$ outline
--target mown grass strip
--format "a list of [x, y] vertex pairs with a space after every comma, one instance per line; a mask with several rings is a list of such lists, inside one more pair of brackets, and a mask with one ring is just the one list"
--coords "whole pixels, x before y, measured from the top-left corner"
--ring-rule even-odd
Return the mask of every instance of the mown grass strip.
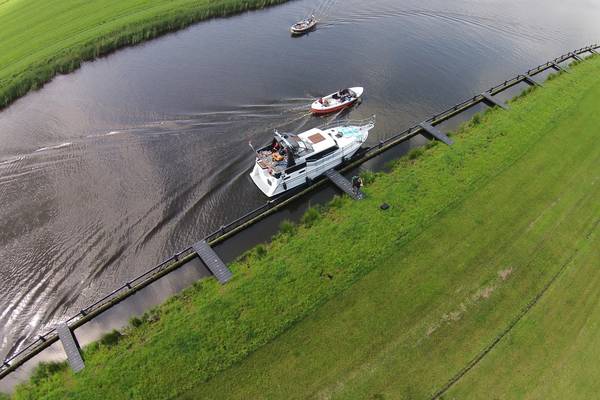
[[[488, 346], [487, 346], [474, 358], [454, 376], [439, 390], [430, 399], [435, 400], [442, 398], [445, 393], [456, 384], [482, 360], [487, 355], [495, 348], [498, 343], [508, 335], [511, 331], [527, 314], [540, 300], [557, 280], [560, 276], [579, 254], [579, 249], [575, 249], [568, 260], [566, 260], [560, 268], [551, 278], [547, 283], [519, 313], [493, 340]], [[597, 223], [593, 225], [588, 234], [590, 236], [596, 232], [599, 224]]]
[[598, 265], [600, 258], [600, 236], [596, 229], [568, 267], [565, 274], [539, 303], [536, 309], [527, 315], [485, 359], [474, 368], [459, 382], [448, 391], [447, 398], [474, 399], [485, 397], [508, 398], [541, 398], [548, 399], [593, 398], [597, 395], [599, 388], [597, 377], [598, 336], [600, 301], [597, 289], [600, 278]]
[[31, 90], [38, 89], [58, 74], [66, 74], [80, 67], [81, 62], [95, 59], [122, 47], [136, 44], [185, 27], [202, 20], [223, 16], [282, 3], [287, 0], [173, 0], [168, 2], [156, 0], [114, 0], [92, 1], [62, 0], [10, 0], [0, 4], [0, 110]]
[[[390, 174], [379, 174], [366, 190], [368, 198], [360, 203], [337, 197], [325, 213], [310, 212], [301, 226], [287, 224], [271, 244], [257, 247], [231, 266], [235, 278], [224, 287], [210, 280], [200, 282], [134, 322], [114, 344], [96, 344], [85, 349], [87, 368], [76, 376], [66, 369], [39, 377], [18, 389], [15, 398], [175, 398], [187, 392], [191, 398], [301, 398], [308, 397], [367, 398], [380, 395], [428, 397], [485, 346], [561, 265], [579, 244], [579, 234], [589, 228], [590, 216], [599, 211], [590, 206], [598, 193], [588, 174], [598, 162], [594, 135], [587, 130], [575, 135], [569, 126], [578, 118], [583, 95], [597, 86], [598, 58], [578, 65], [571, 74], [563, 75], [512, 104], [509, 112], [493, 110], [458, 132], [454, 147], [432, 146], [420, 156], [401, 160]], [[385, 212], [378, 208], [383, 200], [392, 206]], [[593, 114], [581, 123], [597, 123]]]

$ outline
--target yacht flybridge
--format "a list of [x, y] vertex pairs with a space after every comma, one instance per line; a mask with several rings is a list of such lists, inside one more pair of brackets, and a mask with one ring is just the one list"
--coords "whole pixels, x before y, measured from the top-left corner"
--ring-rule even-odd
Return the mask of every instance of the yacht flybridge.
[[283, 133], [275, 132], [274, 137], [270, 144], [257, 150], [255, 165], [250, 175], [253, 181], [266, 196], [271, 197], [278, 195], [318, 177], [328, 170], [337, 166], [347, 159], [353, 156], [366, 140], [369, 132], [374, 126], [374, 116], [369, 119], [362, 121], [346, 121], [337, 123], [319, 128], [314, 128], [299, 134]]

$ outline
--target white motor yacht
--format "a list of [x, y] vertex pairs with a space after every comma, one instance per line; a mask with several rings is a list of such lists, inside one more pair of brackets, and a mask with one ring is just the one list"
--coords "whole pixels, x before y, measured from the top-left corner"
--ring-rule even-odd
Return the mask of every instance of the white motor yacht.
[[257, 150], [255, 165], [250, 175], [253, 181], [266, 196], [273, 197], [306, 183], [318, 177], [328, 170], [334, 168], [354, 155], [367, 139], [369, 132], [374, 126], [374, 116], [369, 119], [362, 121], [345, 121], [318, 128], [314, 128], [298, 134], [284, 133], [275, 132], [274, 137], [270, 144]]

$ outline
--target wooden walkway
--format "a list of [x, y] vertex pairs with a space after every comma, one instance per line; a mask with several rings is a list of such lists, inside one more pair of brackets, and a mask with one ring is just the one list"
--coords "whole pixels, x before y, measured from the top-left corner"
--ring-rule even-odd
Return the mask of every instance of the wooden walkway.
[[448, 145], [452, 145], [454, 142], [446, 135], [438, 129], [426, 122], [421, 122], [420, 127], [424, 130], [430, 135]]
[[484, 99], [484, 102], [492, 106], [497, 106], [507, 111], [508, 107], [509, 106], [505, 103], [492, 97], [489, 93], [485, 92], [482, 95]]
[[568, 73], [569, 71], [562, 67], [558, 64], [555, 62], [551, 62], [552, 67], [557, 71], [562, 72], [566, 72]]
[[201, 260], [220, 283], [223, 284], [229, 281], [232, 277], [232, 273], [223, 262], [206, 241], [203, 240], [193, 245], [193, 249], [198, 255]]
[[542, 87], [543, 85], [535, 80], [528, 74], [524, 74], [523, 76], [525, 81], [532, 86], [535, 86]]
[[361, 200], [364, 198], [364, 194], [360, 190], [354, 191], [351, 183], [343, 176], [337, 171], [333, 169], [330, 169], [323, 174], [339, 188], [347, 194], [354, 200]]
[[69, 327], [66, 323], [61, 323], [55, 328], [58, 334], [58, 335], [68, 359], [70, 365], [74, 372], [78, 372], [84, 369], [85, 365], [80, 352], [79, 346]]

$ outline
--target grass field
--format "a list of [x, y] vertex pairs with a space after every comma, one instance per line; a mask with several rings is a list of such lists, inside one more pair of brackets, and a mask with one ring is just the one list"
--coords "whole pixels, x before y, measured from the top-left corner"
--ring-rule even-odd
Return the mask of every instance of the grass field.
[[124, 46], [134, 44], [189, 25], [194, 22], [213, 17], [227, 15], [246, 10], [260, 8], [282, 2], [286, 0], [104, 0], [85, 1], [80, 0], [0, 0], [0, 109], [8, 105], [17, 98], [26, 94], [29, 90], [39, 88], [57, 74], [70, 72], [79, 67], [82, 61], [90, 60]]
[[[286, 224], [270, 244], [257, 247], [233, 265], [234, 279], [223, 287], [210, 280], [201, 282], [138, 319], [120, 336], [116, 334], [85, 349], [86, 369], [75, 376], [62, 365], [44, 366], [13, 396], [17, 399], [221, 398], [260, 399], [266, 398], [413, 399], [430, 398], [449, 382], [448, 398], [520, 398], [522, 393], [536, 397], [550, 388], [547, 381], [561, 382], [565, 394], [579, 381], [577, 398], [591, 398], [600, 388], [587, 374], [593, 374], [594, 353], [581, 351], [597, 341], [595, 311], [598, 306], [593, 288], [598, 277], [598, 242], [600, 211], [600, 147], [598, 141], [600, 85], [600, 58], [596, 56], [511, 104], [511, 111], [492, 110], [459, 131], [452, 147], [434, 145], [400, 161], [389, 174], [379, 174], [366, 189], [367, 199], [358, 203], [336, 198], [325, 212], [308, 211], [301, 226]], [[522, 362], [527, 375], [516, 370], [514, 362]], [[385, 201], [392, 207], [382, 212], [378, 206]], [[565, 314], [562, 322], [550, 310]]]
[[474, 398], [521, 399], [590, 399], [598, 397], [600, 389], [598, 359], [600, 355], [600, 303], [598, 287], [600, 283], [600, 235], [597, 225], [572, 261], [567, 264], [563, 275], [540, 302], [480, 364], [466, 375], [461, 382], [451, 389], [445, 398], [452, 399]]
[[[487, 157], [520, 157], [444, 213], [408, 245], [390, 246], [391, 232], [379, 236], [388, 243], [380, 247], [379, 267], [288, 331], [244, 360], [191, 391], [186, 398], [235, 399], [251, 398], [404, 399], [429, 399], [514, 324], [514, 329], [442, 398], [447, 399], [517, 399], [530, 398], [583, 399], [594, 398], [600, 390], [597, 365], [600, 316], [600, 296], [597, 290], [600, 271], [600, 148], [597, 144], [600, 122], [600, 58], [577, 71], [577, 76], [563, 77], [515, 105], [510, 112], [488, 116], [482, 125], [457, 138], [459, 147], [479, 136], [495, 133], [497, 141], [515, 140], [515, 135], [538, 137], [524, 153], [523, 142], [508, 155], [487, 151]], [[380, 180], [368, 194], [398, 206], [397, 187], [411, 171], [398, 171]], [[443, 158], [462, 164], [459, 171], [471, 165], [471, 160], [454, 158], [455, 149], [442, 149]], [[536, 305], [529, 307], [549, 282], [556, 282]], [[587, 87], [578, 86], [586, 80]]]

